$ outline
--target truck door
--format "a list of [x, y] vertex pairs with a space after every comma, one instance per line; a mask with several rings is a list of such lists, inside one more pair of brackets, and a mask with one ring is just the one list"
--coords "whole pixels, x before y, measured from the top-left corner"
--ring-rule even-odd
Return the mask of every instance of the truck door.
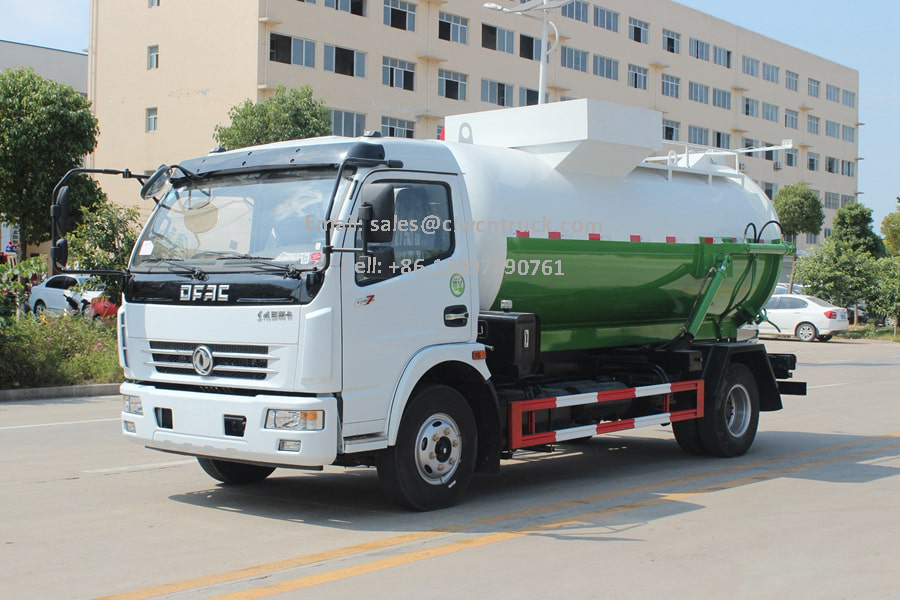
[[[470, 341], [478, 312], [472, 308], [472, 278], [477, 276], [477, 268], [469, 274], [467, 238], [452, 227], [455, 218], [463, 219], [464, 212], [455, 177], [445, 176], [381, 174], [366, 181], [356, 198], [355, 215], [366, 186], [390, 185], [394, 198], [394, 232], [390, 242], [371, 244], [371, 248], [384, 254], [393, 251], [393, 261], [385, 260], [380, 266], [384, 274], [379, 278], [353, 270], [360, 257], [348, 253], [342, 256], [342, 287], [343, 433], [345, 437], [384, 431], [392, 396], [405, 366], [416, 353], [429, 346]], [[360, 247], [360, 235], [347, 232], [344, 246]]]

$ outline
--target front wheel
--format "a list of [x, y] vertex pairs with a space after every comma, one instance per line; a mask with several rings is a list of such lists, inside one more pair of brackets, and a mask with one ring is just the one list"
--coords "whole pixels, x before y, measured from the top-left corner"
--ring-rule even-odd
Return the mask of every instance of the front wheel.
[[44, 302], [38, 299], [34, 306], [33, 311], [35, 315], [40, 316], [44, 314], [46, 309], [46, 306]]
[[698, 425], [704, 448], [712, 455], [726, 457], [739, 456], [745, 454], [752, 444], [756, 434], [759, 417], [759, 397], [757, 381], [748, 367], [739, 363], [733, 363], [727, 369], [723, 383], [715, 397], [707, 401], [705, 415]]
[[477, 442], [476, 426], [471, 410], [462, 395], [453, 388], [443, 385], [428, 385], [415, 394], [406, 409], [399, 428], [396, 444], [385, 451], [378, 464], [378, 474], [385, 492], [396, 501], [417, 510], [425, 511], [451, 506], [461, 498], [469, 484], [474, 471]]
[[276, 469], [273, 467], [234, 462], [223, 460], [198, 457], [198, 462], [203, 470], [213, 478], [227, 484], [245, 484], [254, 483], [263, 480]]
[[817, 328], [812, 324], [807, 322], [803, 322], [798, 324], [795, 330], [795, 334], [802, 342], [812, 342], [817, 338], [818, 334]]

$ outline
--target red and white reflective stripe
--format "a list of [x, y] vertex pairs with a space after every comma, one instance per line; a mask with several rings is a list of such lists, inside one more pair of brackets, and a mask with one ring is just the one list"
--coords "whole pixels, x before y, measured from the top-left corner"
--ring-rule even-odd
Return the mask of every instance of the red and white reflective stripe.
[[[559, 442], [601, 434], [703, 417], [704, 382], [700, 380], [687, 381], [571, 395], [514, 402], [509, 405], [509, 424], [510, 450], [514, 449]], [[594, 425], [581, 426], [546, 432], [536, 432], [534, 413], [538, 411], [575, 406], [640, 398], [664, 395], [663, 413], [616, 421], [604, 422]], [[694, 408], [670, 412], [671, 393], [694, 392]]]

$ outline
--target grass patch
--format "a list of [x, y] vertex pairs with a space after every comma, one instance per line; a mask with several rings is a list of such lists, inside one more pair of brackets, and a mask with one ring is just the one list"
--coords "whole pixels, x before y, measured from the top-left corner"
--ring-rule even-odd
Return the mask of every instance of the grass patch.
[[847, 332], [838, 333], [835, 337], [847, 339], [882, 340], [887, 341], [900, 342], [900, 335], [895, 335], [893, 327], [878, 327], [865, 325], [867, 326], [851, 326]]
[[73, 385], [122, 382], [123, 378], [122, 370], [118, 363], [116, 331], [114, 326], [100, 322], [78, 317], [35, 317], [30, 315], [7, 323], [0, 331], [0, 389]]

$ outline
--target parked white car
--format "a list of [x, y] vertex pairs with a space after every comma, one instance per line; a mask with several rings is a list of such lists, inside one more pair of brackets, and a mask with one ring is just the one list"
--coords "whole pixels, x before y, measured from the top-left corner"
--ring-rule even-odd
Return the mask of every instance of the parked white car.
[[805, 342], [830, 340], [835, 333], [845, 331], [849, 328], [846, 309], [834, 306], [828, 302], [812, 296], [796, 294], [773, 295], [765, 307], [766, 314], [770, 322], [759, 322], [759, 331], [761, 335], [784, 335], [795, 336]]
[[87, 276], [56, 275], [33, 287], [30, 294], [29, 303], [35, 314], [42, 314], [46, 311], [59, 312], [82, 312], [90, 306], [92, 300], [101, 295], [101, 291], [89, 290], [78, 292], [74, 288], [79, 285], [83, 285], [91, 278]]

